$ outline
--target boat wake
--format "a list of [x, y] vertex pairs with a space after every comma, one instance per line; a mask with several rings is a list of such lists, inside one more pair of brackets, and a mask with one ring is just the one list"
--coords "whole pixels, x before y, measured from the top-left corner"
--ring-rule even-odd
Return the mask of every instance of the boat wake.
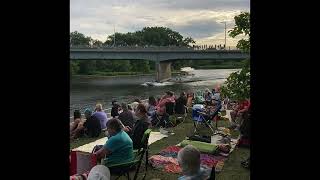
[[164, 82], [160, 83], [156, 82], [146, 82], [140, 85], [145, 86], [157, 86], [155, 87], [161, 86], [165, 86], [172, 85], [175, 83], [173, 82]]

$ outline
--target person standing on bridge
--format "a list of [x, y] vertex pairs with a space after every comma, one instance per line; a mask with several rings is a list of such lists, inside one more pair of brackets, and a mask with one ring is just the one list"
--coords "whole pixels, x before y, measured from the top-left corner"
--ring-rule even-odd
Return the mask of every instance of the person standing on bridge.
[[95, 112], [91, 115], [97, 118], [98, 119], [99, 119], [101, 125], [101, 129], [105, 129], [107, 127], [106, 124], [108, 120], [107, 117], [106, 113], [103, 111], [102, 104], [97, 104], [96, 107]]

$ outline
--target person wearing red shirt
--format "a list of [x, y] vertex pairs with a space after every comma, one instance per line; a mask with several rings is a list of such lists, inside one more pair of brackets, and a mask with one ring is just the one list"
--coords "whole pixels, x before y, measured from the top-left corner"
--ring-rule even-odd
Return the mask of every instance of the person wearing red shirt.
[[231, 120], [233, 124], [234, 127], [236, 123], [236, 119], [239, 118], [240, 118], [240, 120], [239, 124], [241, 124], [242, 119], [241, 119], [244, 112], [247, 112], [250, 106], [250, 99], [246, 99], [246, 100], [239, 102], [238, 106], [234, 110], [230, 112]]
[[166, 93], [161, 99], [158, 103], [156, 107], [157, 111], [157, 114], [161, 116], [162, 115], [164, 114], [166, 109], [165, 108], [166, 103], [170, 102], [175, 103], [175, 95], [174, 97], [173, 92], [169, 91], [166, 92]]

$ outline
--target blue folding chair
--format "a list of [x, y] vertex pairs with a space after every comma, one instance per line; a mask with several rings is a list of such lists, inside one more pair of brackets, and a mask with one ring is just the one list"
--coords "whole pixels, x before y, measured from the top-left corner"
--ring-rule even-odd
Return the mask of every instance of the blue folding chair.
[[[201, 105], [197, 104], [193, 106], [192, 113], [192, 118], [194, 122], [194, 133], [197, 132], [197, 127], [198, 129], [199, 124], [204, 124], [208, 127], [209, 127], [213, 134], [215, 133], [213, 126], [211, 125], [211, 121], [218, 115], [222, 107], [221, 103], [219, 103], [213, 112], [208, 114], [204, 112], [205, 109], [203, 105]], [[216, 128], [217, 130], [217, 125], [218, 123], [216, 121]]]

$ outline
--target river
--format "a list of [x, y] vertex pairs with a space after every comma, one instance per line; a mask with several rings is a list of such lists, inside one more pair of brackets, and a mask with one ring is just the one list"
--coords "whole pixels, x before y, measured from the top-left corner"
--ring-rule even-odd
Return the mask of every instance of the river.
[[70, 87], [70, 114], [72, 117], [74, 109], [80, 109], [82, 113], [87, 108], [94, 109], [95, 104], [99, 102], [103, 104], [104, 108], [111, 107], [111, 101], [114, 99], [120, 102], [132, 102], [135, 98], [146, 99], [152, 95], [156, 97], [164, 94], [164, 92], [170, 90], [174, 92], [177, 97], [183, 91], [187, 92], [191, 91], [200, 90], [207, 88], [211, 89], [217, 85], [223, 83], [229, 75], [229, 74], [238, 70], [239, 69], [225, 69], [203, 70], [194, 70], [195, 77], [199, 78], [203, 81], [184, 83], [176, 83], [171, 85], [150, 87], [141, 85], [145, 82], [154, 80], [154, 76], [131, 76], [109, 77], [96, 77], [80, 76], [72, 77]]

